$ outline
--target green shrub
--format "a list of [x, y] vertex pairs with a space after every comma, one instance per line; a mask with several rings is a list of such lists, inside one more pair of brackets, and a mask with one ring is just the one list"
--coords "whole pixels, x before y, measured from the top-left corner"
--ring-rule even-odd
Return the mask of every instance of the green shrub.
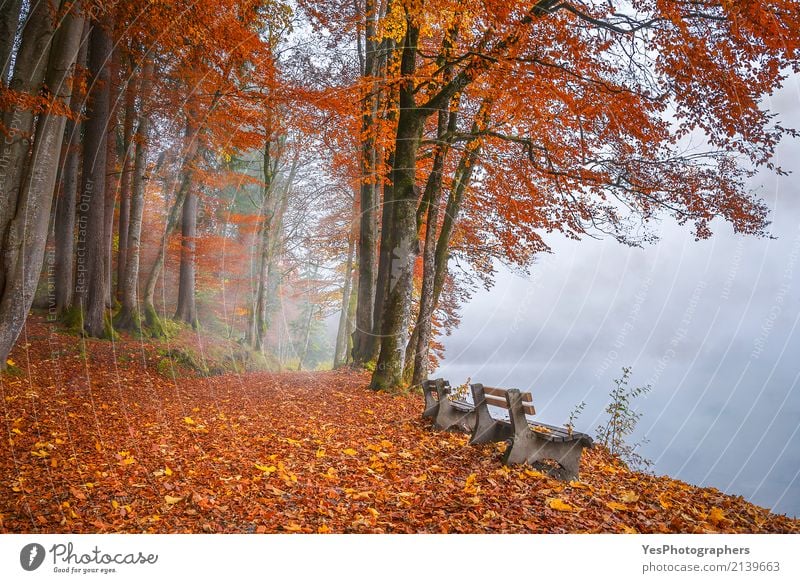
[[621, 378], [614, 380], [614, 386], [609, 394], [610, 401], [605, 410], [608, 415], [608, 421], [597, 428], [597, 440], [608, 449], [611, 454], [633, 469], [647, 470], [653, 463], [639, 454], [636, 449], [647, 442], [646, 438], [634, 444], [628, 443], [628, 439], [635, 429], [637, 424], [641, 417], [641, 413], [635, 411], [633, 407], [633, 401], [637, 398], [651, 390], [649, 385], [632, 388], [628, 387], [631, 371], [631, 367], [622, 367], [623, 374]]

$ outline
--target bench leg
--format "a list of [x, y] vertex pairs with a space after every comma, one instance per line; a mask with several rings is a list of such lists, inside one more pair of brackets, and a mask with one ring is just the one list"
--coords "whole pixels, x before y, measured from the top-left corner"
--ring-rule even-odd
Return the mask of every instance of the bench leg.
[[448, 398], [444, 396], [444, 400], [440, 402], [435, 422], [434, 424], [437, 429], [446, 430], [456, 429], [462, 431], [471, 432], [475, 425], [475, 410], [467, 412], [457, 409], [451, 405]]
[[434, 424], [437, 429], [446, 430], [454, 429], [469, 432], [474, 428], [475, 422], [475, 411], [473, 410], [467, 412], [454, 407], [448, 396], [449, 394], [449, 384], [439, 378], [436, 382], [436, 389], [438, 397], [438, 407]]
[[425, 408], [422, 414], [423, 417], [431, 418], [435, 419], [438, 412], [439, 403], [434, 396], [436, 389], [436, 382], [444, 382], [442, 378], [435, 380], [426, 380], [422, 382], [422, 387], [425, 404]]
[[506, 395], [512, 427], [512, 442], [505, 452], [503, 461], [506, 465], [537, 462], [547, 459], [551, 459], [559, 463], [562, 469], [558, 474], [559, 478], [565, 480], [573, 480], [578, 478], [581, 453], [585, 444], [579, 439], [566, 442], [556, 442], [541, 438], [529, 428], [523, 409], [520, 391], [511, 388]]
[[580, 462], [583, 446], [579, 441], [569, 442], [552, 442], [541, 438], [532, 433], [522, 438], [515, 436], [511, 445], [506, 451], [503, 461], [506, 465], [526, 463], [530, 464], [548, 459], [554, 460], [561, 466], [561, 470], [557, 473], [557, 478], [568, 481], [578, 479]]

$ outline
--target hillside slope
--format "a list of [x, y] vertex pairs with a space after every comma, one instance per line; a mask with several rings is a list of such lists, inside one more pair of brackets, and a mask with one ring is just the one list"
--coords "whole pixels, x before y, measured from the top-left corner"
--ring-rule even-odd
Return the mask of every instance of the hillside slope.
[[406, 532], [410, 533], [719, 532], [800, 532], [800, 523], [711, 488], [698, 488], [673, 479], [629, 472], [598, 447], [584, 454], [580, 483], [563, 484], [527, 467], [506, 468], [500, 464], [500, 446], [469, 447], [463, 434], [435, 432], [421, 416], [421, 396], [378, 394], [367, 389], [367, 376], [348, 372], [302, 373], [255, 373], [171, 378], [159, 368], [164, 348], [135, 340], [87, 341], [56, 332], [34, 318], [12, 355], [14, 369], [2, 375], [3, 438], [0, 442], [0, 532]]

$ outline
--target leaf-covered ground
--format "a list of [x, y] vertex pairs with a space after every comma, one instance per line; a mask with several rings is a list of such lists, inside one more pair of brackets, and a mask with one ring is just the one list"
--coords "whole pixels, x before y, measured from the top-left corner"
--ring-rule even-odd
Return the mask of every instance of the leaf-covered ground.
[[87, 341], [57, 333], [35, 318], [12, 355], [13, 369], [2, 376], [2, 439], [0, 443], [0, 532], [306, 532], [440, 533], [687, 532], [800, 532], [800, 523], [710, 488], [698, 488], [676, 480], [630, 472], [614, 463], [599, 447], [584, 454], [580, 482], [561, 483], [527, 467], [506, 468], [500, 464], [500, 446], [470, 447], [464, 434], [436, 432], [420, 417], [422, 396], [377, 394], [367, 389], [367, 376], [346, 372], [225, 375], [202, 378], [167, 378], [155, 347], [135, 340]]

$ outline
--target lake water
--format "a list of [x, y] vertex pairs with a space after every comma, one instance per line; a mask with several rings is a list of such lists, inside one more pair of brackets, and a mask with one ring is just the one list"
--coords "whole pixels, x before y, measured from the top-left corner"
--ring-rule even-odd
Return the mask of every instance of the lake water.
[[[633, 367], [632, 385], [652, 384], [652, 391], [637, 402], [642, 418], [632, 440], [649, 439], [640, 452], [653, 461], [655, 474], [667, 474], [697, 485], [711, 486], [789, 515], [800, 516], [800, 224], [800, 202], [796, 177], [763, 176], [753, 183], [772, 207], [772, 240], [738, 236], [724, 223], [711, 224], [717, 233], [711, 240], [695, 242], [688, 230], [665, 221], [660, 242], [644, 249], [629, 249], [612, 241], [548, 239], [555, 253], [539, 258], [528, 279], [500, 268], [494, 289], [477, 293], [462, 311], [462, 325], [444, 341], [447, 356], [434, 376], [444, 376], [454, 385], [466, 381], [532, 391], [540, 421], [557, 425], [564, 423], [579, 401], [588, 403], [575, 428], [592, 435], [603, 419], [608, 393], [624, 365]], [[785, 115], [787, 126], [799, 127], [796, 85], [778, 95], [778, 108], [792, 113]], [[779, 164], [800, 172], [800, 149], [795, 142], [781, 145]]]

